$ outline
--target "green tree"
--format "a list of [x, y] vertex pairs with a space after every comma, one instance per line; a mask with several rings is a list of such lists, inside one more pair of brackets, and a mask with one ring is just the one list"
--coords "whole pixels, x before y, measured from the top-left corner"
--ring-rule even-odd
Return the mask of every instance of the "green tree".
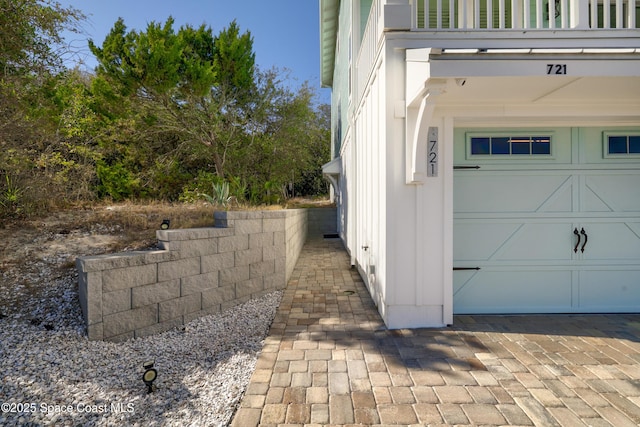
[[98, 60], [97, 75], [117, 87], [121, 96], [134, 98], [144, 117], [144, 123], [154, 128], [156, 133], [161, 132], [177, 137], [182, 143], [196, 142], [207, 147], [218, 175], [224, 177], [227, 152], [237, 141], [237, 129], [241, 129], [246, 123], [246, 103], [239, 100], [251, 98], [247, 95], [253, 88], [252, 78], [254, 63], [250, 33], [241, 34], [235, 22], [214, 38], [211, 28], [183, 26], [177, 33], [173, 28], [173, 19], [169, 18], [165, 24], [150, 23], [145, 32], [127, 31], [122, 19], [118, 20], [100, 48], [90, 41], [90, 48]]
[[67, 51], [61, 43], [63, 30], [77, 31], [84, 16], [75, 8], [64, 8], [54, 1], [26, 0], [0, 0], [0, 175], [7, 177], [0, 184], [0, 194], [12, 193], [11, 210], [4, 206], [0, 214], [12, 216], [25, 215], [42, 207], [55, 190], [46, 171], [40, 167], [41, 154], [57, 143], [54, 120], [55, 106], [52, 102], [51, 90], [56, 84], [57, 73], [63, 69], [62, 58]]
[[62, 70], [62, 57], [66, 51], [62, 44], [61, 32], [65, 30], [76, 31], [79, 23], [84, 17], [78, 10], [71, 8], [62, 8], [57, 2], [33, 0], [0, 0], [0, 140], [6, 142], [17, 138], [25, 141], [31, 133], [41, 127], [41, 123], [34, 124], [34, 120], [42, 115], [40, 108], [47, 102], [45, 90], [57, 73]]
[[255, 54], [253, 50], [253, 40], [249, 32], [241, 34], [237, 24], [234, 20], [228, 28], [224, 29], [214, 40], [213, 63], [217, 77], [214, 88], [216, 95], [221, 96], [231, 103], [243, 106], [250, 101], [250, 97], [255, 91]]
[[62, 38], [61, 34], [63, 30], [78, 32], [80, 22], [86, 18], [79, 10], [72, 8], [64, 8], [57, 2], [49, 0], [0, 0], [0, 59], [0, 66], [5, 78], [10, 75], [20, 75], [39, 74], [46, 73], [54, 69], [60, 70], [62, 66], [62, 55], [66, 52], [62, 46]]
[[[242, 33], [234, 21], [214, 37], [211, 28], [183, 26], [176, 32], [170, 17], [164, 24], [150, 23], [144, 32], [128, 31], [122, 19], [117, 21], [101, 47], [89, 43], [99, 63], [93, 85], [95, 96], [99, 93], [103, 100], [100, 107], [111, 122], [110, 136], [101, 138], [102, 155], [99, 174], [101, 193], [112, 197], [139, 196], [192, 199], [194, 194], [210, 191], [212, 184], [230, 183], [230, 192], [238, 200], [251, 193], [254, 202], [282, 200], [284, 185], [297, 184], [299, 190], [307, 191], [314, 186], [299, 184], [309, 180], [307, 169], [318, 170], [315, 163], [320, 159], [328, 162], [316, 147], [327, 134], [323, 133], [315, 103], [315, 93], [306, 84], [295, 90], [282, 83], [287, 76], [276, 70], [262, 72], [256, 68], [250, 32]], [[202, 189], [204, 175], [209, 177], [208, 184]], [[112, 182], [117, 177], [125, 177], [126, 182]], [[119, 173], [110, 173], [112, 167]]]
[[[272, 200], [276, 193], [282, 202], [285, 193], [303, 195], [326, 193], [322, 186], [321, 165], [329, 161], [330, 153], [328, 144], [330, 132], [329, 121], [326, 117], [328, 106], [321, 108], [315, 105], [316, 93], [306, 84], [294, 89], [279, 84], [283, 74], [275, 70], [260, 74], [258, 81], [258, 99], [262, 100], [261, 107], [254, 110], [254, 122], [247, 136], [247, 142], [236, 152], [232, 163], [229, 167], [232, 174], [239, 176], [250, 184], [255, 198], [265, 197]], [[315, 174], [319, 179], [314, 185], [304, 184]], [[268, 183], [268, 189], [264, 187], [264, 183]]]

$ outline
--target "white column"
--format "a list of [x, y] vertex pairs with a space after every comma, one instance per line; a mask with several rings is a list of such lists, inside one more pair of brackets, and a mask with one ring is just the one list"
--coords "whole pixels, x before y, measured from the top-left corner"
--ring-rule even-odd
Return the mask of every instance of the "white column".
[[589, 29], [589, 0], [570, 0], [570, 27], [577, 29]]

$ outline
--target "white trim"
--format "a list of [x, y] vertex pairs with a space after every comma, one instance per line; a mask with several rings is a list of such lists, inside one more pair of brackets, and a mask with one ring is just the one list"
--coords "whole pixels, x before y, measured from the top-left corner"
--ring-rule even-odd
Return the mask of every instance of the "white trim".
[[[631, 47], [627, 48], [562, 48], [558, 49], [538, 48], [520, 48], [516, 49], [502, 48], [472, 49], [429, 49], [423, 61], [430, 63], [429, 78], [464, 77], [480, 76], [485, 77], [520, 76], [547, 76], [551, 78], [558, 76], [569, 77], [587, 77], [640, 76], [640, 47]], [[562, 65], [563, 74], [549, 73], [549, 65]], [[464, 69], [464, 76], [460, 73]]]
[[636, 131], [629, 130], [621, 131], [612, 131], [604, 130], [602, 137], [602, 149], [603, 159], [611, 160], [615, 161], [620, 160], [636, 159], [640, 159], [640, 153], [609, 153], [609, 147], [608, 140], [610, 136], [622, 136], [626, 137], [633, 136], [640, 136], [640, 130]]
[[[542, 56], [538, 58], [532, 57], [497, 58], [483, 57], [479, 54], [472, 59], [438, 60], [430, 61], [431, 78], [466, 77], [512, 77], [545, 76], [549, 78], [568, 77], [635, 77], [640, 76], [640, 55], [625, 60], [611, 59], [587, 59], [574, 56], [551, 58]], [[565, 74], [548, 73], [548, 65], [564, 65]]]
[[444, 183], [443, 210], [443, 280], [443, 324], [448, 325], [453, 324], [453, 212], [454, 180], [453, 176], [454, 154], [454, 118], [449, 116], [444, 118], [443, 130], [441, 138], [442, 143], [441, 158]]
[[449, 54], [453, 54], [457, 55], [464, 54], [555, 54], [627, 54], [640, 53], [640, 47], [632, 48], [556, 48], [552, 49], [546, 48], [498, 48], [476, 49], [445, 48], [440, 50], [442, 55]]
[[[506, 131], [468, 132], [465, 136], [465, 154], [466, 160], [478, 161], [483, 160], [488, 160], [501, 162], [503, 161], [510, 162], [523, 160], [529, 163], [532, 161], [541, 161], [546, 162], [555, 160], [555, 131], [545, 130], [530, 132], [521, 131], [517, 130], [512, 132]], [[472, 154], [472, 149], [471, 142], [472, 138], [519, 137], [535, 137], [538, 136], [548, 136], [550, 139], [550, 154]]]

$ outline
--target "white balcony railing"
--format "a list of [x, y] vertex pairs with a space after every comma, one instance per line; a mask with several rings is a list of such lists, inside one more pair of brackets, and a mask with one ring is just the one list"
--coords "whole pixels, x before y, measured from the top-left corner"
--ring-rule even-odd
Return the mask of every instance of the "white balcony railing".
[[413, 22], [414, 29], [445, 30], [486, 30], [509, 29], [639, 29], [640, 0], [466, 0], [412, 0]]
[[377, 51], [379, 38], [382, 34], [382, 30], [381, 19], [383, 11], [383, 2], [380, 0], [373, 0], [366, 26], [363, 33], [359, 51], [356, 60], [356, 68], [357, 72], [355, 85], [356, 91], [356, 99], [360, 99], [366, 86]]
[[[640, 25], [640, 0], [408, 0], [412, 6], [413, 32], [426, 31], [430, 32], [441, 31], [495, 31], [499, 38], [500, 30], [555, 30], [553, 37], [562, 37], [557, 30], [631, 30], [637, 36]], [[383, 18], [385, 0], [373, 0], [356, 58], [356, 72], [352, 82], [356, 101], [361, 98], [370, 78], [379, 48], [384, 26]], [[513, 37], [513, 32], [503, 33]], [[594, 39], [599, 36], [594, 31]]]

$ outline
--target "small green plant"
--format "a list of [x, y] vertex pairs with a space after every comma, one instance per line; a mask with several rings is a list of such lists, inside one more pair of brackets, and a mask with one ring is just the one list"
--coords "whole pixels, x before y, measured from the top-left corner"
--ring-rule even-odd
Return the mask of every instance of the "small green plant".
[[230, 195], [239, 203], [244, 202], [247, 198], [248, 186], [246, 182], [239, 177], [229, 177], [230, 191]]
[[263, 186], [265, 193], [263, 201], [268, 204], [279, 204], [283, 197], [284, 186], [278, 182], [273, 180], [270, 180], [265, 182]]
[[21, 210], [20, 205], [22, 197], [23, 191], [11, 178], [7, 173], [5, 176], [5, 187], [0, 195], [0, 205], [3, 209], [9, 213], [15, 214], [19, 214]]
[[205, 171], [198, 171], [197, 176], [192, 179], [193, 180], [183, 187], [182, 192], [179, 198], [180, 202], [194, 203], [205, 198], [202, 191], [207, 191], [206, 189], [210, 188], [213, 184], [221, 181], [221, 179], [213, 173]]
[[212, 193], [211, 195], [203, 193], [200, 195], [208, 202], [213, 205], [218, 205], [223, 207], [227, 207], [230, 203], [232, 201], [233, 197], [229, 195], [229, 183], [225, 181], [220, 182], [216, 182], [212, 183]]

